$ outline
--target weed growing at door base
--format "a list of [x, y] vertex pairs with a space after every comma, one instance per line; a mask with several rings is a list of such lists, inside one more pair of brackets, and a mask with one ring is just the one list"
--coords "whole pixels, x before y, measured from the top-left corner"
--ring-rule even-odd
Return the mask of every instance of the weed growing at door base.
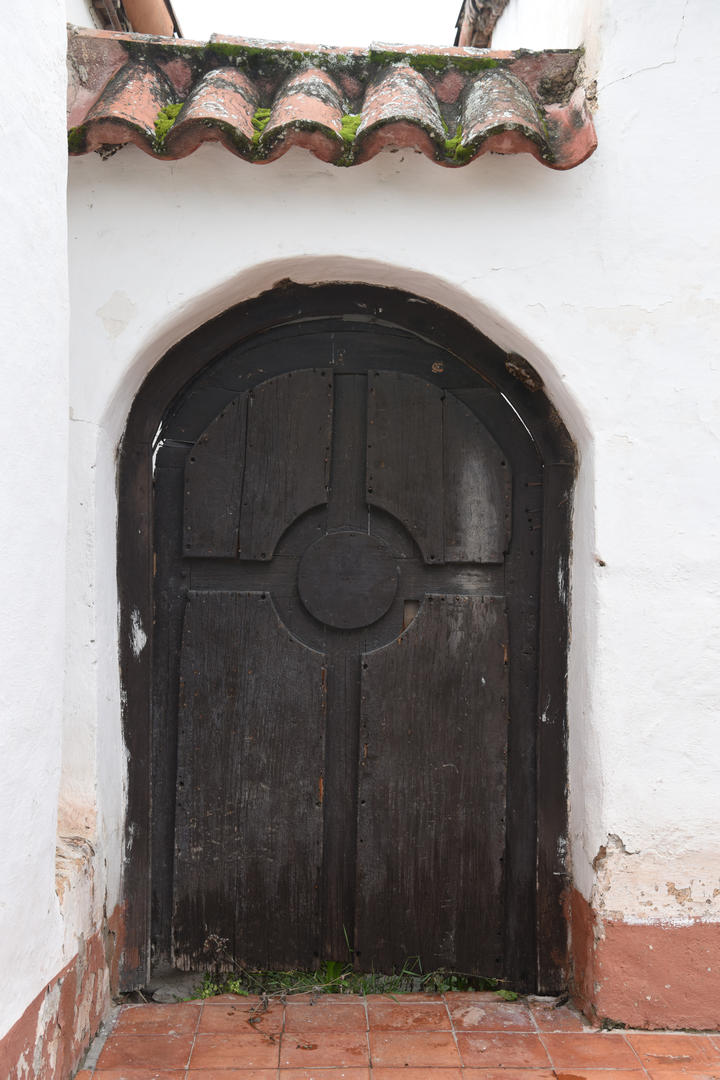
[[216, 971], [206, 973], [201, 986], [194, 996], [201, 998], [207, 998], [223, 993], [281, 998], [295, 994], [344, 994], [367, 995], [371, 994], [440, 993], [453, 991], [494, 990], [501, 999], [513, 1001], [519, 994], [499, 987], [498, 980], [441, 969], [424, 973], [416, 957], [405, 962], [400, 971], [392, 974], [362, 973], [355, 971], [351, 965], [336, 961], [324, 962], [317, 971], [288, 970], [284, 971], [251, 971], [240, 969], [234, 973], [223, 975]]

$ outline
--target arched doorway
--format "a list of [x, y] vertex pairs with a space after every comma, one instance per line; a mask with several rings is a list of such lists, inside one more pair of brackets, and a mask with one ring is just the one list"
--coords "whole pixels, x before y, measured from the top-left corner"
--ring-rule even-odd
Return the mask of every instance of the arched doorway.
[[[418, 955], [426, 969], [439, 966], [501, 978], [523, 989], [556, 990], [564, 981], [565, 694], [569, 509], [574, 466], [572, 445], [531, 369], [505, 354], [457, 316], [416, 296], [369, 286], [285, 286], [228, 312], [180, 343], [149, 375], [134, 404], [122, 448], [119, 538], [125, 726], [130, 758], [127, 885], [129, 924], [125, 983], [144, 982], [148, 961], [200, 968], [204, 938], [217, 933], [244, 965], [305, 967], [354, 952], [360, 968], [382, 970]], [[153, 627], [148, 649], [137, 629]]]

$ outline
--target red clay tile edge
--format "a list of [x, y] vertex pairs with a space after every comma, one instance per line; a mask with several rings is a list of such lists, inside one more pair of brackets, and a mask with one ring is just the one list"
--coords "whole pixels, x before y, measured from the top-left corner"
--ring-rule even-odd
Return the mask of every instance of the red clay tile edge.
[[191, 154], [205, 141], [219, 142], [232, 153], [257, 165], [273, 161], [295, 146], [305, 147], [323, 161], [342, 166], [361, 164], [383, 150], [412, 149], [447, 167], [459, 167], [486, 153], [528, 153], [552, 169], [570, 169], [587, 158], [598, 144], [583, 89], [576, 81], [580, 50], [511, 53], [463, 47], [373, 46], [367, 49], [323, 47], [212, 36], [209, 43], [69, 28], [69, 152], [74, 155], [97, 151], [105, 154], [131, 142], [158, 160], [175, 160]]

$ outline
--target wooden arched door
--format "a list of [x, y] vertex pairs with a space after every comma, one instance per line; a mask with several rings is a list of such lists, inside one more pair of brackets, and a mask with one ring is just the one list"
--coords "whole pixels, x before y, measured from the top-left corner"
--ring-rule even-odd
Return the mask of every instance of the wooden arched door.
[[153, 805], [153, 934], [156, 956], [186, 969], [203, 968], [205, 938], [218, 934], [243, 966], [308, 968], [321, 959], [345, 959], [351, 948], [361, 969], [388, 970], [417, 955], [426, 970], [440, 966], [535, 985], [537, 837], [536, 758], [543, 462], [537, 444], [506, 398], [463, 357], [398, 325], [328, 315], [266, 329], [221, 352], [176, 396], [158, 432], [154, 468]]

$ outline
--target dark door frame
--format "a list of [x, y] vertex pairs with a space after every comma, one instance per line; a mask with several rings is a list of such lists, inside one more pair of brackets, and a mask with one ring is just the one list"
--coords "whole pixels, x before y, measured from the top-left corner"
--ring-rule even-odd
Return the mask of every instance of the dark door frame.
[[[120, 654], [124, 738], [129, 756], [128, 797], [124, 871], [125, 941], [121, 961], [121, 984], [124, 990], [145, 985], [149, 976], [151, 903], [151, 832], [153, 557], [153, 452], [157, 433], [172, 402], [218, 355], [261, 332], [306, 319], [348, 317], [395, 327], [442, 346], [463, 360], [485, 383], [503, 395], [529, 432], [542, 464], [540, 618], [537, 633], [538, 676], [536, 702], [534, 791], [530, 791], [536, 822], [536, 979], [527, 978], [520, 988], [545, 993], [559, 992], [567, 982], [567, 929], [562, 903], [568, 882], [565, 858], [567, 831], [567, 713], [568, 579], [572, 494], [576, 465], [576, 451], [564, 424], [544, 392], [540, 378], [522, 358], [505, 353], [460, 316], [428, 300], [397, 290], [361, 284], [299, 285], [287, 282], [220, 315], [179, 342], [151, 369], [133, 403], [119, 453], [118, 578], [120, 605]], [[147, 633], [147, 646], [137, 650], [137, 625]], [[533, 530], [532, 510], [527, 510], [524, 527]], [[508, 874], [507, 899], [511, 908], [513, 882]], [[528, 749], [510, 744], [509, 753], [524, 754]], [[510, 952], [509, 972], [520, 971]]]

